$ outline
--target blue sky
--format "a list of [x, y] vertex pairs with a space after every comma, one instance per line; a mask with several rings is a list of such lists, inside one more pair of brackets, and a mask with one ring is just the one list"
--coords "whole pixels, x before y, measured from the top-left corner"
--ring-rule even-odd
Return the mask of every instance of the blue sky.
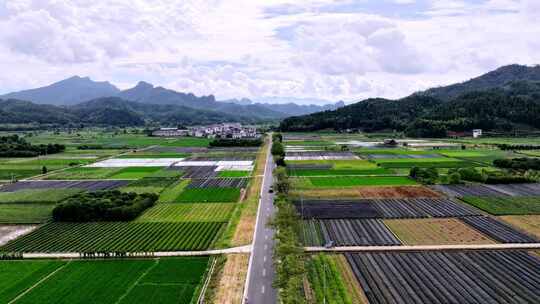
[[107, 80], [122, 88], [127, 88], [142, 80], [170, 88], [202, 95], [214, 94], [219, 99], [248, 97], [254, 99], [274, 96], [354, 101], [370, 97], [401, 97], [419, 90], [466, 80], [506, 64], [516, 63], [532, 65], [540, 62], [540, 1], [534, 0], [298, 0], [186, 0], [180, 1], [104, 0], [98, 1], [76, 0], [0, 0], [0, 68], [5, 72], [0, 75], [0, 93], [45, 85], [73, 75], [88, 76], [96, 80]]

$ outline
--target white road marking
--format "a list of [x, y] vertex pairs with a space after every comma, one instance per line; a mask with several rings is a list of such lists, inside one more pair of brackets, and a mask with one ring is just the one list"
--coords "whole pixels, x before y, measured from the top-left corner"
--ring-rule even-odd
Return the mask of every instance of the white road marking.
[[265, 240], [268, 240], [268, 235], [265, 235]]
[[263, 258], [263, 261], [266, 262], [267, 258], [266, 254]]
[[264, 250], [267, 250], [268, 249], [268, 245], [266, 243], [264, 246]]
[[266, 275], [266, 269], [265, 267], [262, 271], [262, 276], [265, 277]]
[[263, 284], [261, 292], [264, 294], [265, 292], [265, 287]]

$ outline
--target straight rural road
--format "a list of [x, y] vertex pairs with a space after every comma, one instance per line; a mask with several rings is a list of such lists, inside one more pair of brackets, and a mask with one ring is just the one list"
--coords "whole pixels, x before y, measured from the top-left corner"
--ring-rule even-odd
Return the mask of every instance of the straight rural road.
[[274, 242], [273, 238], [274, 234], [273, 230], [267, 225], [274, 213], [274, 194], [268, 192], [273, 182], [272, 172], [274, 168], [274, 164], [272, 156], [270, 152], [271, 142], [271, 138], [265, 166], [265, 170], [263, 179], [258, 211], [251, 257], [250, 258], [248, 273], [246, 280], [243, 303], [248, 304], [256, 303], [259, 304], [273, 304], [277, 303], [277, 291], [272, 287], [275, 271], [272, 258]]

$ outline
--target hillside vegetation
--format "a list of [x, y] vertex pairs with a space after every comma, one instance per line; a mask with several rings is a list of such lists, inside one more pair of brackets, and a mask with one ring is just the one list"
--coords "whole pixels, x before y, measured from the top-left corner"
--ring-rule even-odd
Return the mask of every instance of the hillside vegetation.
[[[281, 131], [312, 131], [324, 129], [344, 130], [349, 129], [360, 129], [366, 131], [390, 130], [405, 131], [408, 136], [421, 137], [444, 137], [448, 131], [467, 131], [477, 127], [486, 130], [499, 130], [508, 131], [518, 128], [540, 129], [540, 81], [521, 80], [527, 75], [534, 74], [529, 70], [538, 71], [540, 67], [528, 68], [517, 77], [513, 68], [504, 67], [498, 73], [497, 81], [488, 86], [489, 81], [478, 78], [449, 89], [453, 93], [435, 93], [446, 92], [444, 88], [418, 93], [399, 100], [378, 99], [369, 99], [332, 111], [321, 112], [309, 115], [287, 118], [280, 125]], [[499, 86], [500, 79], [522, 79], [511, 81]], [[452, 97], [456, 91], [463, 92], [456, 97]], [[508, 75], [504, 77], [499, 74], [505, 71]], [[487, 79], [493, 78], [488, 72]], [[470, 83], [482, 83], [476, 86]], [[459, 86], [464, 89], [458, 91]], [[471, 87], [476, 90], [470, 91]], [[481, 90], [485, 87], [489, 89]]]

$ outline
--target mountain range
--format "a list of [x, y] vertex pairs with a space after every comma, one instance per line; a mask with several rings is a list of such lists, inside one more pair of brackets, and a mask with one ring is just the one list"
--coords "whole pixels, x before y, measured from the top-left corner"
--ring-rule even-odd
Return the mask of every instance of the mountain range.
[[407, 135], [417, 137], [443, 137], [450, 131], [468, 131], [476, 128], [505, 131], [523, 129], [540, 129], [540, 66], [508, 65], [465, 82], [443, 87], [434, 88], [396, 100], [373, 98], [365, 100], [334, 110], [287, 118], [282, 121], [279, 128], [283, 131], [312, 131], [326, 129], [342, 130], [355, 129], [366, 131], [380, 131], [389, 130], [404, 131]]
[[[7, 109], [14, 110], [15, 105], [24, 105], [25, 109], [32, 105], [25, 103], [14, 103], [13, 100], [28, 101], [38, 105], [51, 105], [66, 108], [60, 113], [87, 106], [89, 101], [100, 104], [109, 110], [122, 111], [129, 109], [136, 113], [147, 105], [153, 105], [168, 106], [174, 113], [189, 112], [191, 116], [179, 122], [183, 124], [192, 123], [231, 121], [250, 122], [267, 122], [276, 121], [291, 115], [302, 115], [330, 109], [336, 109], [344, 103], [329, 104], [324, 106], [312, 105], [281, 104], [277, 105], [254, 103], [250, 101], [245, 103], [238, 103], [233, 100], [218, 102], [213, 95], [205, 96], [196, 96], [191, 93], [183, 93], [161, 87], [156, 87], [149, 83], [141, 81], [135, 87], [125, 90], [121, 90], [108, 82], [96, 82], [87, 77], [75, 76], [44, 87], [11, 93], [0, 96], [0, 100], [11, 100], [9, 106], [2, 104], [4, 113]], [[141, 115], [140, 119], [147, 120], [151, 117], [164, 117], [154, 112], [167, 107], [147, 108]], [[19, 115], [11, 120], [24, 121], [28, 120]], [[115, 103], [104, 104], [104, 99]], [[125, 103], [120, 107], [121, 99]], [[48, 108], [50, 113], [55, 108]]]

